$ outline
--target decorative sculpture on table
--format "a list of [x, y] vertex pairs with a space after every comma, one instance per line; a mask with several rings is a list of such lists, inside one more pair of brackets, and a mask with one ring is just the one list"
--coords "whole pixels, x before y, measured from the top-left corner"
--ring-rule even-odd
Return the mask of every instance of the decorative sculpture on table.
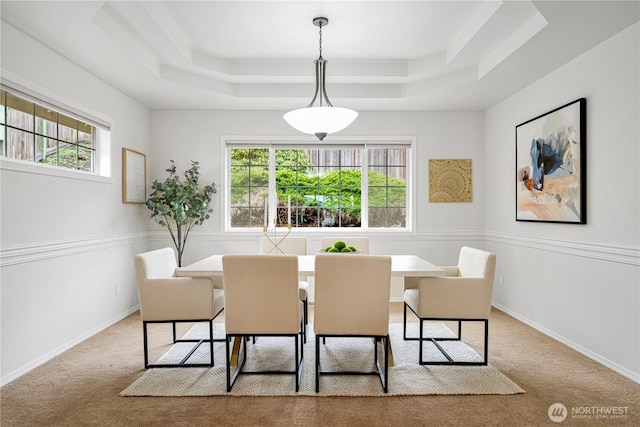
[[271, 253], [282, 254], [286, 254], [279, 246], [289, 235], [292, 229], [291, 220], [291, 198], [289, 194], [288, 198], [287, 209], [287, 231], [282, 237], [278, 238], [277, 233], [277, 218], [274, 218], [274, 231], [273, 236], [269, 236], [268, 231], [268, 202], [265, 198], [264, 215], [263, 235], [270, 241], [273, 246], [273, 249]]

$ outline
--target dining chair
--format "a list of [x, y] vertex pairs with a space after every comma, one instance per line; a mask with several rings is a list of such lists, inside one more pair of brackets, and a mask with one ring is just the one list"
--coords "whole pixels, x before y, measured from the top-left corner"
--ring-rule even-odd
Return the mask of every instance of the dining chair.
[[[304, 331], [302, 302], [299, 298], [298, 287], [298, 258], [294, 255], [223, 255], [222, 260], [225, 291], [225, 332], [227, 368], [227, 391], [230, 392], [239, 375], [256, 374], [295, 374], [295, 390], [299, 392], [304, 354], [304, 346], [302, 339]], [[248, 355], [246, 342], [249, 337], [294, 337], [295, 370], [244, 370]], [[242, 346], [243, 357], [239, 362], [232, 378], [231, 373], [231, 340], [239, 341], [234, 343], [235, 348]], [[257, 351], [254, 346], [251, 351]]]
[[[447, 272], [445, 277], [405, 278], [404, 293], [403, 336], [404, 340], [419, 340], [419, 364], [424, 365], [488, 365], [488, 344], [489, 324], [496, 260], [495, 254], [478, 249], [464, 246], [460, 249], [458, 265], [441, 267]], [[462, 322], [482, 322], [484, 326], [484, 360], [476, 362], [472, 361], [455, 361], [439, 343], [441, 341], [462, 341]], [[457, 321], [457, 335], [453, 337], [424, 337], [424, 321]], [[447, 360], [423, 360], [423, 341], [430, 341]], [[407, 307], [419, 318], [419, 337], [407, 337]]]
[[[315, 374], [316, 382], [316, 392], [319, 392], [321, 375], [375, 375], [379, 376], [384, 392], [388, 393], [389, 341], [389, 313], [391, 266], [391, 256], [362, 255], [356, 256], [329, 253], [315, 255], [315, 282], [314, 325], [316, 352]], [[320, 338], [342, 338], [346, 339], [361, 338], [373, 338], [373, 361], [375, 370], [321, 370], [322, 353], [320, 343]], [[382, 342], [382, 352], [384, 356], [384, 366], [380, 364], [378, 346]], [[325, 352], [324, 357], [340, 357], [340, 355]]]
[[[172, 248], [168, 247], [135, 255], [135, 265], [140, 312], [140, 316], [143, 323], [143, 336], [144, 364], [145, 368], [173, 367], [205, 367], [214, 366], [214, 340], [222, 343], [223, 339], [213, 339], [213, 320], [224, 310], [224, 290], [215, 288], [213, 280], [205, 277], [196, 278], [175, 276], [177, 265], [175, 254]], [[196, 343], [190, 352], [178, 363], [150, 364], [148, 360], [148, 325], [152, 323], [172, 323], [173, 331], [173, 343], [184, 342], [192, 342]], [[184, 322], [208, 322], [209, 330], [209, 337], [201, 339], [176, 339], [176, 324]], [[189, 359], [202, 343], [209, 343], [210, 363], [187, 363]]]
[[[274, 236], [274, 238], [264, 237], [260, 237], [260, 254], [276, 254], [299, 255], [307, 255], [307, 237], [293, 237], [289, 236], [285, 238], [283, 237], [278, 238]], [[304, 342], [306, 342], [308, 323], [308, 307], [309, 285], [308, 281], [306, 277], [299, 277], [298, 288], [299, 286], [299, 298], [303, 303], [304, 313], [304, 323], [305, 327]]]
[[360, 254], [369, 254], [369, 237], [354, 237], [350, 236], [346, 237], [342, 236], [343, 237], [321, 237], [320, 244], [320, 248], [323, 249], [328, 247], [333, 246], [336, 241], [340, 240], [345, 242], [347, 246], [352, 246], [360, 250]]

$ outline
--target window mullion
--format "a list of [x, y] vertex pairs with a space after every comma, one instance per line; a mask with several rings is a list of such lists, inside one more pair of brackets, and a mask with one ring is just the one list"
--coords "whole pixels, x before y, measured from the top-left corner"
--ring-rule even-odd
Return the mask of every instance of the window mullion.
[[269, 172], [268, 193], [268, 229], [273, 224], [275, 229], [277, 222], [276, 224], [277, 213], [277, 206], [278, 202], [277, 198], [276, 181], [276, 163], [275, 148], [270, 146], [269, 151], [269, 161], [268, 168]]
[[33, 156], [30, 161], [35, 162], [36, 160], [37, 140], [37, 136], [35, 132], [36, 128], [36, 121], [35, 106], [36, 105], [32, 104], [32, 119], [33, 139], [32, 148], [31, 146]]
[[366, 230], [369, 228], [368, 217], [368, 171], [369, 173], [368, 164], [368, 153], [367, 148], [363, 148], [362, 151], [361, 190], [361, 220], [362, 228]]

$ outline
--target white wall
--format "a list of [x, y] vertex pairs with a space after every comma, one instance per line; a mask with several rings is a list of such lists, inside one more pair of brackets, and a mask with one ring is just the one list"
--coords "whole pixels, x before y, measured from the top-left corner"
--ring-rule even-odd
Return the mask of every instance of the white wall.
[[[345, 137], [352, 136], [410, 136], [416, 138], [415, 152], [416, 226], [412, 233], [383, 234], [372, 232], [367, 234], [370, 239], [370, 250], [374, 253], [413, 253], [424, 257], [437, 264], [455, 264], [461, 245], [482, 246], [483, 204], [482, 178], [483, 162], [482, 154], [483, 114], [475, 112], [464, 113], [386, 112], [361, 112], [355, 123], [338, 135]], [[170, 158], [180, 163], [180, 172], [193, 160], [199, 160], [204, 179], [224, 185], [223, 136], [244, 135], [294, 136], [313, 141], [289, 127], [282, 118], [283, 112], [233, 111], [153, 111], [152, 116], [152, 132], [153, 148], [150, 177], [164, 179]], [[183, 265], [213, 254], [248, 252], [258, 252], [260, 232], [242, 234], [225, 232], [220, 210], [224, 199], [224, 187], [212, 203], [214, 211], [213, 219], [205, 223], [193, 232], [185, 249]], [[428, 203], [428, 162], [429, 158], [471, 158], [473, 167], [473, 203]], [[310, 254], [319, 248], [320, 235], [337, 235], [335, 230], [301, 230], [294, 230], [295, 235], [308, 237]], [[166, 232], [155, 225], [153, 247], [172, 245]], [[391, 291], [392, 300], [402, 300], [402, 281], [394, 279]], [[313, 283], [311, 279], [310, 298], [313, 302]]]
[[[640, 111], [639, 28], [636, 24], [487, 111], [485, 124], [484, 221], [487, 248], [497, 253], [498, 262], [494, 298], [496, 304], [517, 317], [631, 378], [640, 381], [640, 227], [639, 124]], [[587, 98], [587, 225], [515, 222], [515, 126], [523, 122], [581, 97]]]
[[[95, 181], [17, 171], [4, 165], [0, 171], [1, 201], [1, 360], [1, 380], [4, 384], [132, 312], [137, 307], [137, 294], [133, 269], [133, 254], [146, 249], [148, 234], [148, 215], [143, 205], [125, 205], [121, 203], [121, 148], [126, 147], [147, 153], [150, 149], [150, 111], [4, 22], [1, 27], [2, 77], [73, 106], [88, 109], [112, 120], [112, 180]], [[116, 282], [120, 285], [120, 295], [115, 295]]]
[[[483, 156], [483, 114], [475, 112], [464, 113], [386, 112], [361, 112], [355, 123], [338, 135], [343, 136], [415, 136], [417, 227], [412, 234], [383, 235], [370, 233], [372, 252], [392, 251], [399, 253], [413, 253], [424, 256], [436, 263], [455, 263], [461, 244], [482, 244]], [[203, 175], [219, 184], [224, 183], [222, 135], [261, 135], [306, 137], [289, 127], [282, 118], [283, 112], [233, 111], [153, 111], [152, 116], [152, 132], [153, 148], [150, 177], [164, 179], [166, 175], [165, 170], [171, 158], [180, 163], [180, 171], [184, 170], [190, 160], [199, 160]], [[220, 210], [224, 196], [224, 187], [220, 193], [214, 196], [213, 219], [205, 223], [195, 231], [186, 247], [184, 263], [188, 263], [210, 254], [249, 251], [258, 252], [260, 231], [252, 234], [224, 233]], [[428, 203], [428, 158], [471, 158], [473, 162], [473, 203]], [[319, 246], [319, 233], [302, 229], [293, 232], [309, 237], [309, 251], [315, 251]], [[156, 247], [167, 243], [166, 234], [156, 227]], [[325, 229], [324, 233], [337, 233]]]

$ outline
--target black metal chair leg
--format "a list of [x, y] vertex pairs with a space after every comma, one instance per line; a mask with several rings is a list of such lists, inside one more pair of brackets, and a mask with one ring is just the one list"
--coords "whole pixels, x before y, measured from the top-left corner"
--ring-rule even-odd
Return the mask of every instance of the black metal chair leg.
[[[191, 367], [212, 367], [215, 363], [215, 348], [214, 344], [216, 341], [221, 342], [225, 339], [215, 339], [213, 332], [214, 329], [213, 324], [214, 319], [200, 319], [178, 320], [174, 321], [170, 320], [151, 320], [143, 321], [143, 343], [144, 363], [145, 369], [152, 368]], [[149, 334], [148, 327], [149, 323], [171, 323], [172, 333], [172, 340], [174, 344], [181, 343], [193, 343], [195, 344], [180, 362], [155, 364], [149, 362]], [[209, 338], [177, 338], [177, 323], [201, 323], [204, 322], [209, 322]], [[206, 363], [187, 363], [188, 359], [194, 354], [199, 346], [205, 343], [208, 343], [210, 357], [210, 361]]]
[[[367, 338], [372, 338], [374, 345], [373, 349], [374, 353], [374, 357], [373, 370], [356, 370], [334, 371], [329, 370], [325, 371], [321, 370], [320, 342], [321, 337], [324, 340], [327, 336], [320, 335], [316, 335], [315, 340], [316, 345], [315, 352], [316, 356], [315, 365], [315, 377], [316, 393], [319, 393], [320, 383], [320, 377], [323, 375], [374, 375], [378, 377], [384, 392], [388, 393], [389, 358], [389, 350], [390, 342], [389, 335], [385, 336], [377, 336], [359, 335], [356, 337]], [[378, 356], [378, 355], [378, 341], [384, 346], [384, 368]], [[354, 336], [346, 335], [331, 335], [332, 337], [341, 338], [351, 338]]]
[[406, 301], [403, 305], [403, 339], [406, 340], [407, 340], [407, 306]]
[[214, 347], [213, 326], [213, 321], [210, 321], [209, 324], [210, 352], [211, 365], [213, 366], [215, 365], [214, 360]]
[[484, 365], [488, 365], [488, 340], [489, 328], [489, 324], [488, 320], [484, 320], [484, 331], [485, 335], [484, 340]]
[[320, 378], [320, 352], [319, 347], [320, 341], [320, 337], [316, 335], [315, 342], [315, 358], [316, 356], [315, 363], [315, 388], [317, 394], [319, 392]]
[[143, 321], [143, 339], [144, 359], [144, 364], [145, 368], [148, 368], [149, 363], [148, 362], [148, 342], [147, 323]]
[[418, 339], [419, 345], [419, 363], [422, 364], [423, 360], [423, 326], [424, 322], [421, 318], [419, 321], [420, 325], [419, 330], [419, 335]]
[[307, 342], [308, 324], [308, 297], [303, 300], [303, 313], [304, 331], [304, 336], [303, 334], [304, 341], [302, 342], [306, 343]]

